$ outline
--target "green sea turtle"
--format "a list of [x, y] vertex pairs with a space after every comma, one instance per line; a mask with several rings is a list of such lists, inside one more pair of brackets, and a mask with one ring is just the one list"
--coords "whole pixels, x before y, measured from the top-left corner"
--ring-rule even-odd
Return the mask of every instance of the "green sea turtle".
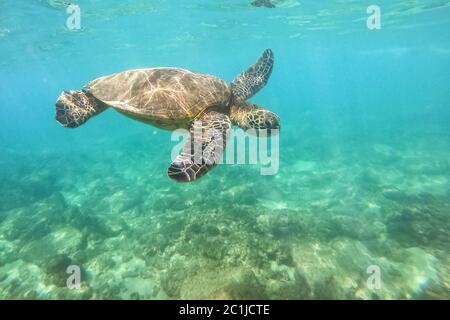
[[[277, 115], [261, 107], [244, 101], [259, 91], [267, 82], [272, 70], [274, 58], [271, 50], [267, 48], [255, 64], [239, 75], [229, 84], [219, 78], [178, 68], [154, 68], [130, 70], [98, 78], [88, 83], [83, 90], [63, 91], [56, 102], [56, 120], [65, 127], [72, 128], [78, 127], [94, 116], [110, 107], [129, 117], [163, 129], [172, 130], [181, 128], [188, 129], [191, 133], [185, 144], [181, 153], [174, 160], [168, 169], [169, 177], [180, 182], [192, 181], [204, 175], [220, 160], [230, 127], [234, 124], [244, 129], [279, 129], [279, 119]], [[196, 133], [201, 132], [200, 139], [194, 139]]]

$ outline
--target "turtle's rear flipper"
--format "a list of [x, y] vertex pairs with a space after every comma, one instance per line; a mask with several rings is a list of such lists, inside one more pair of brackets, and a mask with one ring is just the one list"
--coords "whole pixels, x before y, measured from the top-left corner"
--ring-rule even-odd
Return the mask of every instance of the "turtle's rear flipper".
[[65, 127], [72, 128], [76, 128], [84, 123], [93, 116], [98, 114], [106, 109], [108, 107], [93, 97], [92, 94], [83, 91], [77, 90], [75, 91], [63, 91], [56, 102], [56, 120]]
[[202, 116], [195, 120], [190, 129], [190, 134], [181, 152], [172, 163], [168, 169], [168, 176], [172, 179], [178, 182], [189, 182], [198, 179], [214, 167], [221, 159], [225, 147], [228, 134], [231, 127], [231, 121], [227, 115], [214, 111], [204, 112]]
[[251, 97], [264, 87], [268, 80], [272, 71], [274, 60], [273, 53], [271, 49], [266, 49], [256, 63], [235, 78], [231, 84], [232, 90], [233, 95], [235, 99], [243, 101]]

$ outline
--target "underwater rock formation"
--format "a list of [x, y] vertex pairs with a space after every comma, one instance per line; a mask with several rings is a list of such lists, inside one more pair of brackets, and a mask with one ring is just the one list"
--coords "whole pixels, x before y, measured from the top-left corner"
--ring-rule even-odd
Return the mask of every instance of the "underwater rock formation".
[[[55, 299], [212, 299], [373, 299], [444, 298], [449, 296], [448, 258], [449, 202], [438, 187], [434, 193], [424, 193], [411, 182], [419, 175], [421, 180], [429, 178], [430, 183], [440, 183], [438, 171], [428, 170], [424, 172], [411, 169], [410, 157], [394, 158], [388, 155], [392, 148], [378, 148], [377, 158], [353, 162], [342, 156], [328, 155], [325, 162], [315, 154], [290, 163], [276, 177], [263, 177], [256, 174], [258, 168], [247, 167], [219, 168], [215, 178], [187, 188], [165, 183], [164, 175], [155, 174], [166, 159], [156, 159], [125, 151], [137, 147], [125, 141], [116, 141], [124, 150], [122, 154], [100, 153], [91, 152], [89, 157], [102, 160], [100, 165], [77, 154], [27, 170], [24, 178], [16, 180], [14, 171], [2, 190], [24, 190], [25, 194], [10, 192], [7, 206], [4, 202], [0, 214], [0, 296], [4, 298]], [[68, 290], [65, 285], [67, 264], [79, 265], [82, 271], [80, 290]], [[380, 291], [367, 288], [367, 267], [375, 264], [381, 269], [382, 285]], [[403, 168], [392, 172], [379, 167], [386, 160]], [[65, 175], [54, 176], [49, 169], [63, 166], [67, 168]], [[139, 147], [141, 153], [150, 152], [143, 143]], [[36, 155], [33, 163], [45, 162]], [[285, 153], [294, 154], [288, 146]], [[229, 179], [230, 169], [236, 175]], [[43, 191], [34, 193], [38, 185]]]

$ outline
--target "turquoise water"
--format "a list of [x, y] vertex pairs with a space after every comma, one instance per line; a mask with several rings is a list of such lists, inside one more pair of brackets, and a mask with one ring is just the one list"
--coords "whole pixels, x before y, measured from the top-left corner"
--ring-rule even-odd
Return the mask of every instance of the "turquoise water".
[[[449, 252], [450, 200], [450, 1], [376, 1], [381, 9], [381, 30], [368, 30], [366, 9], [373, 1], [273, 1], [275, 8], [253, 7], [250, 0], [182, 1], [77, 1], [81, 9], [81, 30], [67, 30], [66, 0], [0, 1], [0, 281], [0, 299], [178, 299], [182, 298], [223, 299], [450, 299]], [[250, 100], [278, 114], [281, 120], [278, 174], [260, 175], [261, 165], [219, 165], [203, 178], [188, 184], [177, 184], [165, 176], [173, 146], [170, 133], [132, 120], [110, 109], [76, 129], [64, 129], [54, 119], [54, 102], [62, 90], [78, 90], [88, 81], [114, 72], [143, 67], [174, 66], [216, 75], [229, 82], [255, 61], [266, 47], [275, 53], [275, 65], [268, 85]], [[66, 287], [68, 265], [80, 266], [80, 288], [71, 290]], [[368, 266], [378, 266], [381, 275], [380, 288], [368, 287]]]

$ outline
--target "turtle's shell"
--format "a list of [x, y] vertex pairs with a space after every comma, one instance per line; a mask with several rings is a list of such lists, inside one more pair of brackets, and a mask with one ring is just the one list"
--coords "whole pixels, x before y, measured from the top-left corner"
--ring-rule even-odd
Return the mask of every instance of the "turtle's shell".
[[150, 68], [125, 71], [96, 79], [86, 85], [86, 89], [101, 101], [122, 113], [138, 120], [146, 122], [165, 129], [173, 129], [187, 127], [189, 122], [208, 108], [212, 107], [227, 108], [231, 96], [231, 92], [227, 83], [216, 77], [204, 74], [196, 73], [187, 70], [175, 68]]

